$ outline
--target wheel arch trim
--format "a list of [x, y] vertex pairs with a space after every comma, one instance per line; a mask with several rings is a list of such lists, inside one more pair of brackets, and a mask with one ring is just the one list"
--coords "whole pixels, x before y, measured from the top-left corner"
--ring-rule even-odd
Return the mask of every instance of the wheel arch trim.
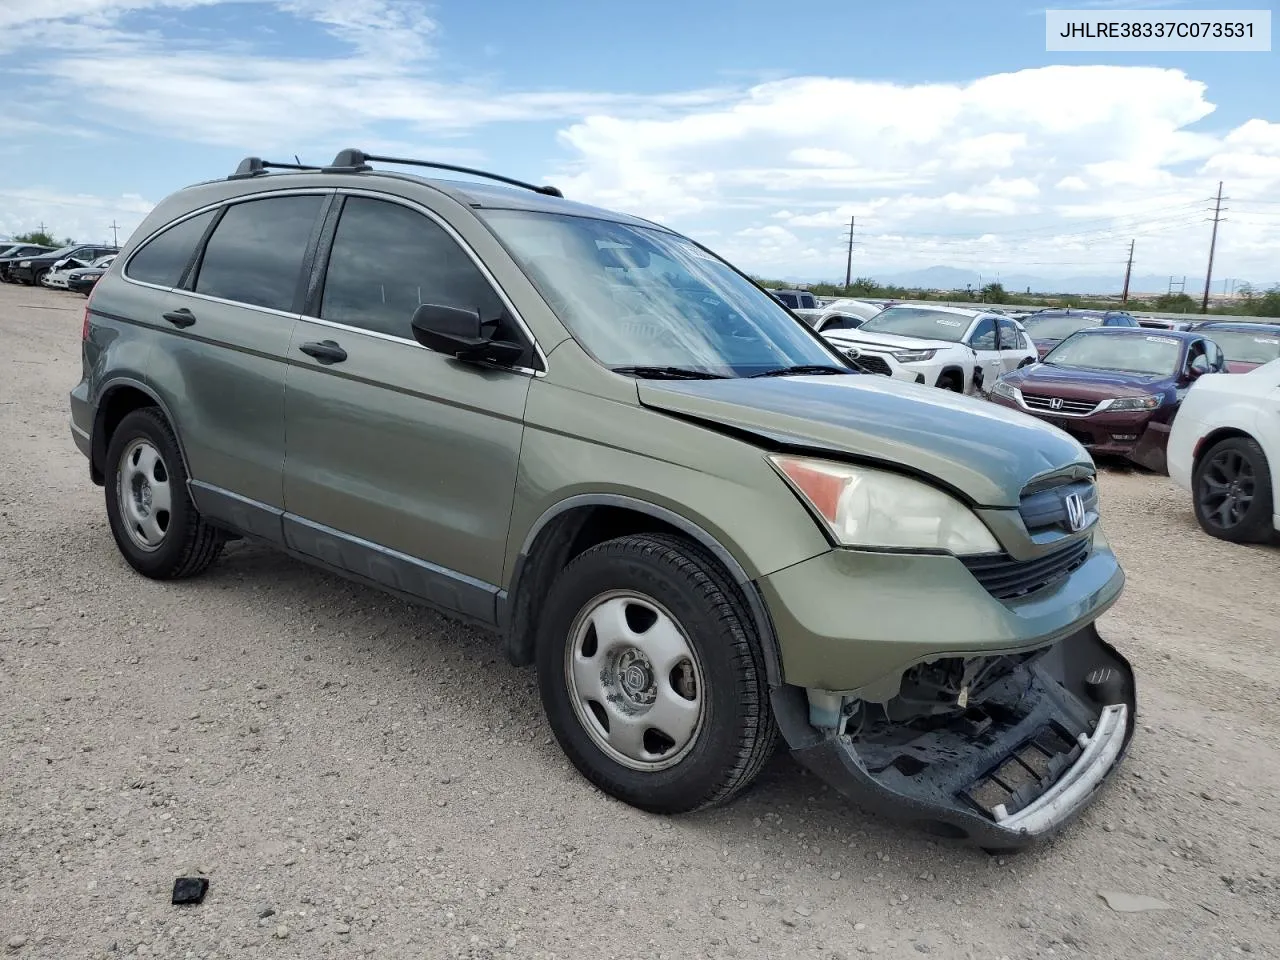
[[94, 415], [91, 436], [91, 448], [99, 457], [98, 466], [105, 471], [106, 439], [102, 433], [104, 414], [104, 402], [113, 394], [122, 389], [132, 389], [148, 397], [165, 418], [173, 431], [184, 470], [189, 482], [193, 479], [183, 440], [176, 421], [169, 407], [149, 385], [133, 377], [118, 376], [110, 379], [99, 386], [93, 404]]
[[699, 524], [676, 512], [652, 502], [621, 494], [598, 493], [574, 495], [557, 502], [545, 510], [528, 530], [516, 559], [507, 588], [498, 595], [498, 621], [510, 638], [509, 621], [515, 596], [520, 588], [527, 560], [539, 536], [552, 521], [572, 510], [593, 507], [609, 507], [631, 510], [672, 526], [712, 554], [741, 590], [760, 640], [768, 682], [772, 689], [783, 684], [782, 666], [772, 621], [756, 584], [731, 551]]

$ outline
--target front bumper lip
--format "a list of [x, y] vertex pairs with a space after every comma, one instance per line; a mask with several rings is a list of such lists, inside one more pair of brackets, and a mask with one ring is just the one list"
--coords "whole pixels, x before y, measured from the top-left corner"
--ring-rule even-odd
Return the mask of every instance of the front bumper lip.
[[[976, 740], [966, 754], [953, 754], [939, 764], [940, 770], [951, 764], [956, 772], [931, 779], [900, 775], [891, 768], [874, 770], [866, 760], [873, 752], [848, 738], [832, 735], [792, 746], [795, 759], [862, 809], [917, 826], [931, 835], [965, 841], [990, 850], [1016, 850], [1044, 841], [1070, 824], [1096, 799], [1127, 753], [1134, 731], [1137, 706], [1134, 674], [1126, 659], [1100, 637], [1092, 623], [1053, 647], [1033, 675], [1045, 694], [1022, 722], [994, 735]], [[1030, 742], [1047, 719], [1074, 728], [1078, 753], [1041, 792], [1012, 813], [1002, 804], [986, 812], [966, 797], [974, 783], [995, 773]], [[1122, 679], [1117, 702], [1098, 705], [1085, 696], [1082, 676], [1099, 663], [1117, 670]], [[1067, 681], [1061, 685], [1051, 682], [1050, 673], [1055, 670]]]

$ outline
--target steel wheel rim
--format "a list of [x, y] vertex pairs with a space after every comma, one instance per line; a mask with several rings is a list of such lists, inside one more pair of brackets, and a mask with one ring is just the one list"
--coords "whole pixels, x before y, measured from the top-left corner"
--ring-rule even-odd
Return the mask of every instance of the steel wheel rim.
[[122, 525], [133, 544], [142, 551], [153, 552], [163, 545], [172, 521], [172, 492], [167, 464], [154, 444], [145, 438], [139, 438], [132, 441], [122, 454], [118, 467], [116, 490]]
[[654, 773], [681, 763], [697, 742], [705, 719], [707, 696], [697, 655], [679, 623], [659, 602], [634, 591], [609, 591], [594, 598], [582, 608], [571, 627], [565, 650], [565, 677], [576, 717], [597, 748], [613, 761], [632, 770]]
[[1234, 450], [1224, 450], [1212, 457], [1202, 468], [1197, 500], [1202, 514], [1212, 525], [1224, 530], [1230, 529], [1241, 523], [1250, 510], [1257, 490], [1256, 477], [1252, 462], [1241, 452]]

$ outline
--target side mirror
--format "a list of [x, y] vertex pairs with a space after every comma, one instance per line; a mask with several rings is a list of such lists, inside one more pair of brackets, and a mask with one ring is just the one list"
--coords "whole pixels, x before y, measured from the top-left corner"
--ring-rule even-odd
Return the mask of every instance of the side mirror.
[[411, 326], [415, 339], [425, 347], [464, 361], [513, 364], [524, 355], [524, 347], [518, 343], [495, 339], [499, 326], [498, 322], [482, 322], [478, 311], [443, 305], [423, 304], [416, 309], [411, 321]]

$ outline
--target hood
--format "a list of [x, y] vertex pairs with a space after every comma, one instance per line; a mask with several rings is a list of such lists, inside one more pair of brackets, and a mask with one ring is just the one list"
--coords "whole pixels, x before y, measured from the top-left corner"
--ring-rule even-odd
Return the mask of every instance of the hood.
[[962, 492], [979, 506], [1018, 507], [1021, 491], [1033, 478], [1079, 465], [1092, 472], [1092, 462], [1083, 447], [1071, 437], [1023, 413], [947, 391], [877, 376], [855, 375], [688, 381], [638, 380], [639, 402], [650, 408], [723, 425], [780, 444], [865, 458], [927, 475]]
[[864, 346], [875, 346], [893, 349], [944, 349], [960, 346], [957, 342], [904, 336], [865, 331], [860, 328], [855, 330], [843, 330], [829, 335], [831, 339], [838, 339], [851, 345]]
[[1175, 377], [1100, 370], [1060, 367], [1039, 363], [1008, 374], [1002, 379], [1012, 386], [1035, 393], [1066, 398], [1095, 399], [1130, 396], [1143, 396], [1173, 387]]
[[1226, 360], [1226, 369], [1228, 373], [1246, 373], [1259, 367], [1261, 364], [1247, 361], [1231, 360]]

